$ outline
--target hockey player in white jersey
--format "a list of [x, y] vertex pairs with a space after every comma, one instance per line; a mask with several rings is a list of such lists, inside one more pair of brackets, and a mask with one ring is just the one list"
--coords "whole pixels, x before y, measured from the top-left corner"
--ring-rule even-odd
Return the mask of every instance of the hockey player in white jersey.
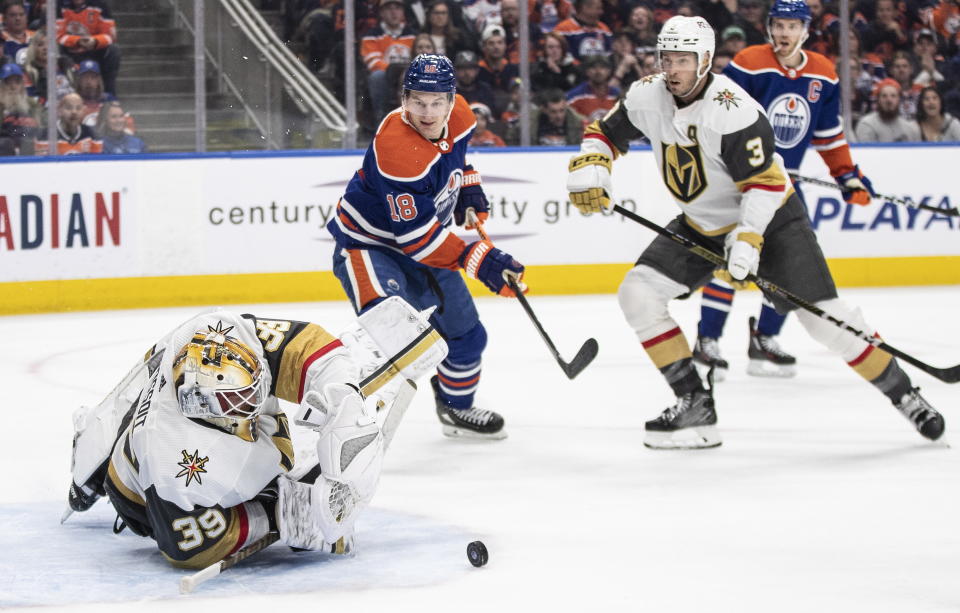
[[[870, 329], [859, 311], [838, 299], [834, 282], [800, 201], [775, 150], [774, 134], [762, 108], [729, 77], [709, 73], [716, 40], [711, 26], [701, 17], [676, 16], [666, 22], [658, 37], [657, 53], [663, 72], [635, 82], [626, 95], [604, 118], [587, 126], [580, 153], [571, 159], [567, 184], [573, 202], [582, 212], [595, 212], [610, 206], [612, 160], [627, 153], [629, 142], [643, 135], [649, 139], [664, 183], [683, 213], [667, 226], [672, 231], [726, 253], [726, 272], [736, 282], [755, 273], [862, 330]], [[686, 297], [709, 281], [715, 271], [710, 263], [665, 237], [659, 236], [646, 248], [619, 288], [619, 301], [627, 321], [677, 397], [677, 403], [646, 424], [646, 445], [653, 448], [695, 448], [721, 445], [713, 399], [694, 367], [689, 344], [668, 310], [670, 300]], [[924, 437], [935, 440], [943, 434], [944, 419], [920, 394], [892, 356], [802, 309], [797, 317], [811, 336], [842, 357], [854, 370], [879, 389]], [[774, 296], [768, 296], [782, 313], [796, 307]]]
[[[372, 497], [378, 482], [392, 400], [402, 382], [432, 371], [446, 355], [446, 344], [422, 314], [396, 296], [371, 309], [338, 339], [317, 324], [281, 319], [268, 319], [216, 309], [191, 319], [159, 341], [101, 404], [76, 412], [70, 510], [86, 511], [102, 496], [108, 496], [118, 515], [114, 528], [153, 538], [165, 558], [177, 567], [204, 568], [274, 532], [281, 542], [297, 548], [345, 554], [352, 547], [355, 518]], [[288, 420], [277, 399], [301, 405], [294, 421], [317, 431], [317, 454], [295, 461]]]

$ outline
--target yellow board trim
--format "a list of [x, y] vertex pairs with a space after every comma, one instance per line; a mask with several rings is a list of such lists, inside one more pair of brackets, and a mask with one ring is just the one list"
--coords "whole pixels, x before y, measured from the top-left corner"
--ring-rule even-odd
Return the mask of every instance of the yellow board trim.
[[[347, 301], [342, 288], [332, 272], [317, 272], [182, 276], [14, 282], [0, 283], [0, 315], [58, 312], [210, 305], [328, 301]], [[926, 257], [850, 258], [827, 260], [839, 287], [874, 287], [960, 284], [960, 256], [930, 256]], [[528, 266], [524, 279], [532, 289], [530, 295], [614, 294], [632, 263]], [[468, 280], [468, 286], [474, 296], [492, 296], [480, 282]]]

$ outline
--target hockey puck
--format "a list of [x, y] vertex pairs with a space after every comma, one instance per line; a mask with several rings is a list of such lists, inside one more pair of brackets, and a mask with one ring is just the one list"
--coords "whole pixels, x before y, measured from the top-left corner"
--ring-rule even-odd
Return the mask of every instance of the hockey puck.
[[489, 558], [487, 549], [483, 542], [479, 541], [475, 541], [468, 544], [467, 549], [467, 556], [470, 563], [475, 567], [480, 567], [485, 565]]

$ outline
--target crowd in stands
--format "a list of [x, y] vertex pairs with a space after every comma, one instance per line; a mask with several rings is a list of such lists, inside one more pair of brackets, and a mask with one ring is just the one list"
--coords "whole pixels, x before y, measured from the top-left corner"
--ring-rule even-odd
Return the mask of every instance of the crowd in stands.
[[[61, 155], [85, 153], [140, 153], [146, 151], [145, 143], [134, 135], [134, 120], [123, 109], [117, 98], [116, 82], [120, 64], [120, 50], [116, 43], [116, 25], [105, 2], [92, 0], [57, 0], [57, 64], [56, 87], [58, 139], [54, 149]], [[0, 155], [47, 155], [51, 146], [47, 139], [47, 103], [50, 98], [47, 79], [46, 0], [5, 0], [2, 4], [0, 27], [3, 55], [0, 63]]]
[[[431, 52], [447, 55], [455, 65], [459, 91], [472, 105], [483, 129], [474, 136], [474, 146], [519, 145], [518, 87], [520, 52], [520, 10], [528, 11], [531, 91], [535, 105], [531, 110], [531, 134], [534, 145], [569, 145], [579, 143], [582, 125], [603, 115], [634, 81], [657, 71], [655, 49], [658, 29], [675, 14], [704, 16], [718, 34], [713, 69], [718, 73], [746, 46], [766, 43], [766, 0], [427, 0], [354, 0], [359, 64], [363, 68], [362, 97], [365, 127], [372, 132], [386, 113], [399, 104], [399, 86], [405, 66], [416, 53]], [[854, 126], [846, 131], [850, 140], [890, 142], [903, 141], [960, 141], [960, 0], [851, 0], [850, 72]], [[287, 38], [309, 64], [341, 97], [343, 93], [343, 0], [286, 0], [284, 11]], [[839, 2], [807, 0], [813, 17], [805, 47], [839, 62]]]

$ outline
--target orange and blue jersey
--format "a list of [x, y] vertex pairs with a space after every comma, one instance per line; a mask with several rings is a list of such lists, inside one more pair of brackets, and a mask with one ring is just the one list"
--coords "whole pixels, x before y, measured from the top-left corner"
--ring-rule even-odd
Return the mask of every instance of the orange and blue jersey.
[[362, 37], [360, 48], [361, 55], [368, 71], [373, 72], [384, 70], [392, 63], [408, 64], [412, 57], [413, 42], [416, 36], [416, 30], [405, 24], [397, 33], [388, 31], [380, 24]]
[[95, 49], [103, 49], [116, 42], [116, 23], [102, 7], [86, 5], [79, 9], [71, 8], [64, 8], [62, 12], [62, 18], [57, 20], [57, 42], [71, 51], [80, 51], [78, 44], [83, 37], [91, 37], [95, 42]]
[[480, 176], [465, 164], [466, 149], [476, 125], [475, 117], [464, 97], [456, 95], [454, 105], [443, 137], [434, 142], [425, 138], [407, 122], [401, 108], [392, 112], [384, 119], [366, 152], [362, 168], [355, 173], [338, 205], [335, 217], [326, 225], [340, 248], [385, 250], [430, 267], [454, 270], [459, 269], [459, 258], [465, 248], [465, 242], [448, 229], [462, 185]]
[[566, 95], [568, 106], [585, 118], [586, 124], [603, 118], [611, 108], [615, 105], [621, 94], [619, 88], [609, 86], [604, 94], [599, 94], [592, 88], [589, 82], [584, 82], [569, 90]]
[[841, 117], [839, 79], [832, 63], [824, 56], [815, 52], [803, 50], [804, 60], [798, 68], [785, 68], [778, 61], [770, 44], [749, 46], [739, 52], [724, 70], [724, 74], [742, 86], [765, 110], [774, 132], [777, 152], [782, 156], [788, 171], [796, 172], [799, 168], [808, 145], [818, 151], [835, 177], [850, 171], [854, 168]]
[[553, 31], [565, 36], [569, 49], [574, 58], [579, 59], [591, 55], [608, 55], [611, 51], [613, 35], [607, 25], [602, 22], [598, 22], [592, 26], [582, 24], [573, 16], [557, 24]]

